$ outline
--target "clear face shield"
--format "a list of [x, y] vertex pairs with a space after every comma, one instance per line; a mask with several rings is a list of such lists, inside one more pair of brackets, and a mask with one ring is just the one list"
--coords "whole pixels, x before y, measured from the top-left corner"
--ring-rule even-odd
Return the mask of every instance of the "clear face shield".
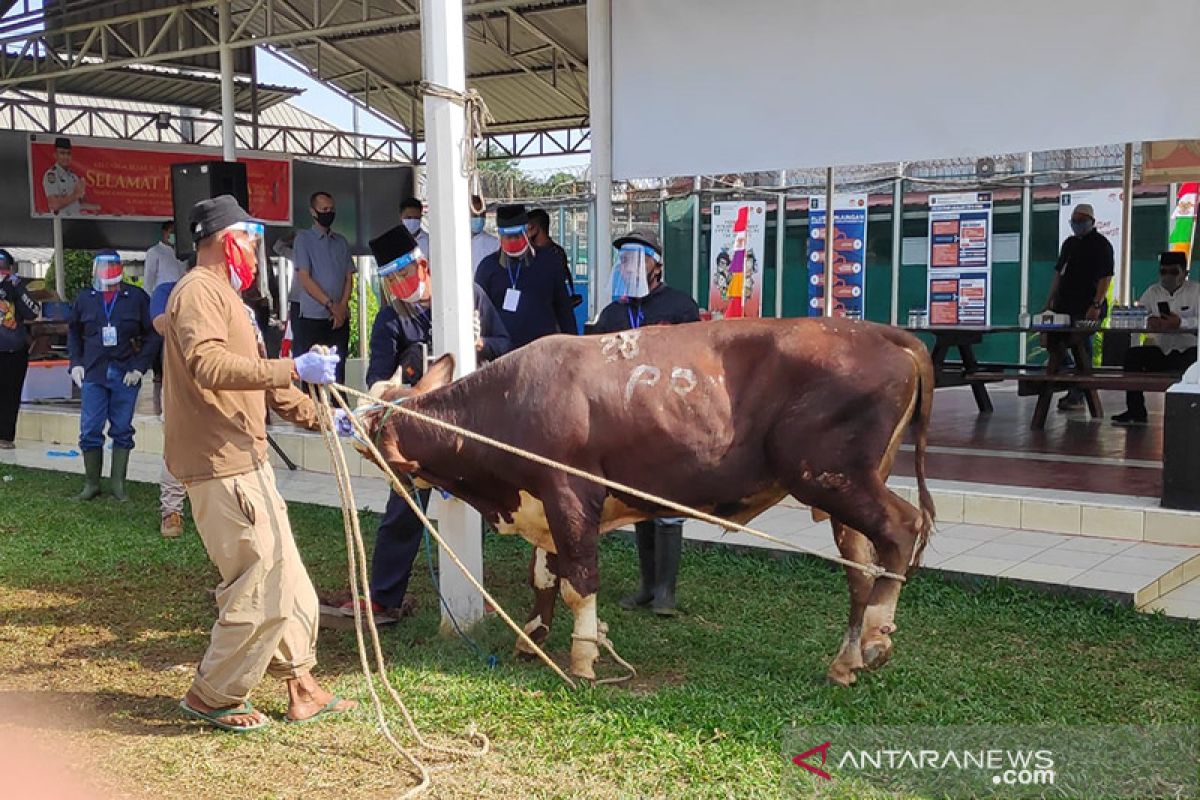
[[429, 291], [425, 257], [420, 248], [414, 248], [412, 251], [378, 268], [378, 276], [382, 293], [398, 313], [407, 315], [412, 313], [412, 306], [424, 299]]
[[225, 258], [229, 273], [230, 282], [234, 289], [245, 294], [247, 302], [254, 302], [263, 299], [271, 303], [268, 271], [262, 268], [267, 264], [265, 246], [265, 230], [263, 224], [249, 221], [237, 223], [226, 230], [224, 243]]
[[501, 251], [507, 256], [514, 259], [524, 256], [531, 246], [525, 226], [515, 226], [498, 228]]
[[92, 267], [93, 277], [93, 288], [98, 291], [113, 291], [118, 287], [123, 277], [123, 266], [119, 256], [112, 254], [104, 254], [95, 256]]
[[649, 285], [648, 276], [662, 260], [654, 249], [643, 244], [629, 243], [621, 246], [612, 272], [612, 297], [614, 301], [623, 302], [644, 297], [649, 294]]

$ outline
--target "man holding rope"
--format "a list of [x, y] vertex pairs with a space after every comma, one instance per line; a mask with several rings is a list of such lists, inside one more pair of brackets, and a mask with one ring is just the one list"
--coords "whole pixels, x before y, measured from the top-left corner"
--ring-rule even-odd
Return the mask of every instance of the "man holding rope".
[[266, 672], [285, 681], [289, 699], [288, 722], [303, 722], [345, 711], [356, 705], [325, 692], [313, 677], [319, 610], [316, 593], [299, 555], [267, 455], [265, 423], [267, 406], [289, 421], [313, 429], [319, 424], [312, 400], [293, 386], [294, 379], [316, 384], [333, 383], [338, 360], [336, 354], [309, 352], [294, 360], [261, 358], [255, 330], [239, 293], [254, 285], [263, 231], [229, 194], [195, 204], [189, 223], [197, 248], [196, 267], [178, 282], [168, 301], [164, 349], [164, 449], [168, 470], [186, 486], [198, 532], [222, 579], [216, 593], [219, 612], [208, 649], [180, 709], [187, 715], [225, 730], [243, 732], [264, 727], [270, 720], [251, 705], [247, 697]]

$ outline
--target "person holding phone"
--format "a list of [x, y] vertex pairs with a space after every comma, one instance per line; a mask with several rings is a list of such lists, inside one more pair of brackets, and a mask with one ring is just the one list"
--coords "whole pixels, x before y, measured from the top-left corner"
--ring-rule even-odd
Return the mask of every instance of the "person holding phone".
[[[1139, 300], [1139, 304], [1152, 310], [1146, 326], [1152, 331], [1151, 340], [1147, 345], [1130, 348], [1126, 353], [1123, 364], [1125, 372], [1182, 372], [1197, 360], [1197, 335], [1193, 332], [1181, 332], [1187, 329], [1195, 330], [1200, 319], [1200, 284], [1187, 280], [1188, 267], [1186, 254], [1181, 252], [1162, 252], [1159, 257], [1159, 281], [1147, 288]], [[1111, 418], [1115, 425], [1144, 425], [1148, 418], [1144, 395], [1141, 391], [1126, 392], [1127, 409]]]

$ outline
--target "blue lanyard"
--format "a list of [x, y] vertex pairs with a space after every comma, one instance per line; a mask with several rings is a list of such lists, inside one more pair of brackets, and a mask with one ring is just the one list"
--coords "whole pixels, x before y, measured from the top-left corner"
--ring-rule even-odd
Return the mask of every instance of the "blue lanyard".
[[103, 299], [103, 293], [101, 293], [102, 301], [107, 323], [111, 324], [111, 315], [119, 295], [119, 289], [113, 296], [111, 302], [107, 301]]
[[644, 315], [639, 305], [636, 317], [634, 315], [632, 307], [627, 307], [627, 312], [631, 328], [636, 329], [640, 328], [644, 321]]
[[522, 261], [518, 261], [515, 278], [510, 265], [506, 265], [505, 268], [509, 278], [511, 288], [515, 290], [517, 287], [521, 272]]

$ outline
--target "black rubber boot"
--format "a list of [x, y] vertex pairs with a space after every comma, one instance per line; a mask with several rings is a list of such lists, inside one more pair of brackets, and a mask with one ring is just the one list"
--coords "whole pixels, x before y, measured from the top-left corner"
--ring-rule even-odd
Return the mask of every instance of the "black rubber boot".
[[682, 524], [676, 523], [666, 524], [657, 522], [655, 534], [655, 575], [654, 598], [652, 602], [653, 611], [659, 616], [674, 616], [678, 614], [675, 598], [675, 590], [682, 549]]
[[619, 602], [622, 607], [628, 610], [649, 605], [655, 596], [655, 547], [656, 529], [655, 524], [653, 520], [636, 523], [635, 527], [641, 578], [640, 589], [635, 593], [622, 598]]
[[83, 451], [83, 456], [85, 468], [85, 481], [83, 489], [75, 498], [80, 501], [85, 501], [93, 499], [99, 495], [101, 490], [100, 484], [103, 461], [103, 449]]
[[129, 458], [131, 451], [127, 449], [113, 448], [110, 481], [110, 487], [113, 498], [119, 502], [125, 502], [129, 499], [126, 489], [126, 477]]

